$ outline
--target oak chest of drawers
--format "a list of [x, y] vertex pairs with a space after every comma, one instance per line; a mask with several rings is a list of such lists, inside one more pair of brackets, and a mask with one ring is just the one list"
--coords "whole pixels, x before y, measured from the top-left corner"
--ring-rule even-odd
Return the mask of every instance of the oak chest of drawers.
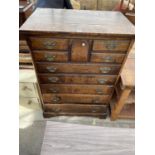
[[59, 115], [95, 116], [98, 116], [104, 118], [107, 116], [107, 112], [117, 78], [134, 41], [134, 27], [120, 12], [92, 11], [73, 10], [51, 9], [37, 9], [20, 29], [20, 31], [27, 41], [30, 48], [33, 60], [42, 97], [43, 113], [45, 117], [49, 117]]

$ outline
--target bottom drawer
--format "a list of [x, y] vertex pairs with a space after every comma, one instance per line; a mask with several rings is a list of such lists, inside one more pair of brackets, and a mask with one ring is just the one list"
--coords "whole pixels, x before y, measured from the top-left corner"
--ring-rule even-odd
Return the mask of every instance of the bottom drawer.
[[61, 113], [107, 113], [108, 106], [106, 105], [91, 105], [75, 104], [48, 104], [44, 105], [44, 112], [48, 112]]

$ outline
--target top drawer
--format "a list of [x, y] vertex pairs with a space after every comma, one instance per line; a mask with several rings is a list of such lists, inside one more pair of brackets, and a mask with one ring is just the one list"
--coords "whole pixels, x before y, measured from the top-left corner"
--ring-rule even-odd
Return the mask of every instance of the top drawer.
[[126, 39], [117, 39], [119, 40], [111, 39], [104, 39], [102, 40], [94, 40], [93, 46], [93, 50], [96, 51], [119, 51], [123, 52], [127, 51], [128, 48], [130, 43], [130, 40]]
[[67, 39], [60, 39], [46, 38], [42, 38], [30, 37], [30, 38], [32, 49], [48, 49], [52, 50], [50, 49], [63, 50], [68, 50], [69, 40]]

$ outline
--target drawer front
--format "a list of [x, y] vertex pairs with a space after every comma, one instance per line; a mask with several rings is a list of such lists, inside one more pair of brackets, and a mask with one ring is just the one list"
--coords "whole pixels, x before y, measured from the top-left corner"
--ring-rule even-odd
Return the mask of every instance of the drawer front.
[[19, 100], [20, 106], [21, 106], [28, 109], [33, 110], [40, 110], [41, 108], [40, 103], [38, 98], [28, 98], [20, 97]]
[[112, 84], [110, 85], [114, 84], [115, 81], [117, 76], [113, 75], [86, 75], [76, 74], [72, 75], [68, 74], [38, 74], [40, 83], [44, 84], [47, 83], [57, 83], [64, 84], [62, 83], [67, 84], [101, 84], [99, 85], [106, 84]]
[[69, 84], [71, 85], [63, 84], [42, 84], [40, 85], [42, 93], [64, 93], [81, 94], [100, 94], [98, 95], [107, 94], [111, 94], [113, 90], [113, 86], [111, 85], [83, 85]]
[[45, 61], [52, 62], [67, 62], [68, 60], [68, 52], [56, 52], [58, 51], [53, 52], [49, 51], [51, 52], [45, 51], [33, 51], [33, 54], [34, 60], [40, 62], [38, 61], [42, 61], [47, 62]]
[[19, 96], [22, 97], [36, 97], [37, 96], [34, 85], [33, 83], [19, 83]]
[[80, 94], [96, 94], [100, 95], [107, 94], [111, 94], [113, 90], [113, 86], [107, 85], [79, 85], [74, 84], [73, 86], [73, 84], [69, 85], [65, 84], [42, 84], [41, 87], [42, 93], [63, 93]]
[[49, 103], [53, 104], [68, 103], [81, 103], [86, 104], [84, 103], [95, 104], [104, 104], [102, 103], [108, 104], [108, 103], [110, 100], [110, 95], [94, 95], [78, 94], [43, 94], [43, 102], [44, 100], [45, 104], [49, 104]]
[[44, 111], [47, 112], [57, 112], [55, 113], [63, 112], [67, 112], [78, 113], [76, 112], [81, 113], [87, 113], [91, 112], [96, 113], [102, 113], [107, 112], [107, 105], [90, 105], [74, 104], [47, 104], [45, 105], [44, 106]]
[[92, 74], [90, 73], [105, 74], [114, 74], [112, 75], [118, 74], [118, 73], [120, 69], [121, 65], [114, 65], [110, 64], [112, 65], [104, 64], [106, 65], [102, 64], [92, 64], [90, 63], [82, 64], [68, 63], [70, 64], [64, 63], [35, 63], [37, 64], [37, 68], [38, 72], [43, 73], [85, 73]]
[[130, 44], [130, 40], [120, 39], [116, 40], [112, 39], [104, 39], [106, 40], [102, 39], [104, 40], [94, 40], [93, 49], [95, 51], [120, 51], [124, 52], [127, 51], [128, 48]]
[[31, 45], [32, 49], [49, 49], [64, 50], [68, 50], [69, 43], [68, 39], [60, 39], [46, 38], [42, 38], [30, 37]]
[[96, 62], [111, 63], [117, 63], [121, 64], [123, 61], [125, 57], [125, 54], [116, 54], [110, 53], [112, 54], [108, 53], [92, 53], [91, 56], [91, 62]]

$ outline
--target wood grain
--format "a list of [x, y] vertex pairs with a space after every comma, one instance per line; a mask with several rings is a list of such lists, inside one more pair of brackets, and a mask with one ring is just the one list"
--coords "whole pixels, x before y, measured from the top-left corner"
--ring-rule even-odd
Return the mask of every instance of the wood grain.
[[47, 121], [41, 152], [41, 155], [65, 155], [63, 154], [70, 155], [87, 155], [85, 154], [94, 155], [133, 155], [135, 154], [134, 145], [134, 129], [116, 128], [103, 127], [74, 124], [64, 123], [53, 122]]

